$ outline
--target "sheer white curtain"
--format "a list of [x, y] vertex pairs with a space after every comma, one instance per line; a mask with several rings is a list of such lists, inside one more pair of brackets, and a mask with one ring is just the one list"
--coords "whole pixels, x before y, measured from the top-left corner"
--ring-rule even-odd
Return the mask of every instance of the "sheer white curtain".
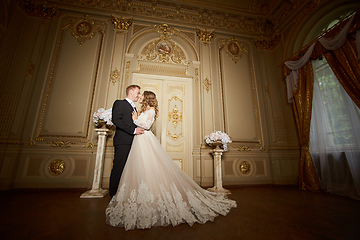
[[309, 148], [321, 182], [323, 190], [331, 193], [349, 196], [353, 198], [360, 199], [360, 111], [347, 94], [339, 82], [324, 58], [323, 60], [312, 61], [314, 73], [314, 83], [313, 104], [311, 125], [310, 142]]

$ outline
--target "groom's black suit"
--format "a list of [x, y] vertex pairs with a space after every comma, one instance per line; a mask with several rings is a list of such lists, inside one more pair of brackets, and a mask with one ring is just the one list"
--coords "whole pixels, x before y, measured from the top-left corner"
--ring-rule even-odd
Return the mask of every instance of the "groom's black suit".
[[132, 142], [134, 137], [134, 133], [136, 126], [133, 122], [132, 117], [132, 113], [134, 110], [131, 105], [128, 101], [124, 99], [125, 100], [116, 100], [113, 105], [112, 112], [112, 120], [116, 128], [115, 135], [113, 139], [113, 143], [115, 151], [114, 155], [113, 166], [110, 177], [109, 192], [111, 198], [116, 194], [121, 176], [129, 153], [130, 151]]

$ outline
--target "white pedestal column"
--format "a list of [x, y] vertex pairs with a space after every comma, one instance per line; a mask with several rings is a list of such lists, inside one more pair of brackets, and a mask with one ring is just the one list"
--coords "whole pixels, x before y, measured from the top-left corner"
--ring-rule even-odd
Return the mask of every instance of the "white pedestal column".
[[214, 187], [206, 189], [208, 190], [208, 191], [220, 193], [231, 194], [231, 192], [223, 187], [222, 184], [222, 174], [221, 159], [222, 153], [225, 151], [218, 146], [216, 148], [212, 150], [212, 153], [214, 157]]
[[111, 130], [104, 128], [100, 128], [102, 129], [95, 129], [98, 135], [98, 142], [96, 158], [93, 182], [92, 189], [85, 192], [79, 197], [82, 198], [101, 198], [105, 196], [108, 192], [108, 190], [101, 189], [101, 185], [103, 169], [103, 165], [105, 152], [106, 142], [106, 138], [109, 133], [111, 133]]

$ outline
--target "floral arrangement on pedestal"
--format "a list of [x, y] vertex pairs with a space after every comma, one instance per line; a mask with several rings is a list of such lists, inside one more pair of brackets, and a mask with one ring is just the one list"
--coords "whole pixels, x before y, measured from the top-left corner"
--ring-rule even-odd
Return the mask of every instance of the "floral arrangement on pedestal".
[[112, 108], [110, 108], [106, 110], [103, 108], [99, 108], [93, 115], [93, 122], [94, 122], [96, 127], [101, 127], [104, 125], [109, 126], [113, 126], [112, 117]]
[[219, 131], [214, 130], [211, 134], [205, 136], [205, 138], [204, 138], [206, 143], [211, 146], [215, 144], [217, 142], [221, 142], [221, 143], [223, 146], [224, 151], [228, 151], [228, 149], [227, 144], [232, 142], [230, 138], [226, 133]]

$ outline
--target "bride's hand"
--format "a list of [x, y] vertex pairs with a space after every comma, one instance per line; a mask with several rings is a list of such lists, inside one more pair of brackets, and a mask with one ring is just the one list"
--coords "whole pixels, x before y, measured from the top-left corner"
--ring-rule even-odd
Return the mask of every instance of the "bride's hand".
[[132, 117], [133, 121], [137, 119], [138, 117], [137, 112], [135, 111], [132, 112]]

